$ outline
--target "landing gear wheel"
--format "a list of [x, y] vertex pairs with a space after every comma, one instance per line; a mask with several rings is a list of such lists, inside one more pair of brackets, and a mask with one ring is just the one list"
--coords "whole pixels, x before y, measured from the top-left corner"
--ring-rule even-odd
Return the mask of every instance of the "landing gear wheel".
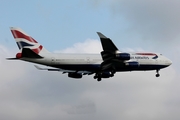
[[95, 75], [94, 78], [95, 79], [99, 78]]
[[114, 68], [111, 72], [112, 75], [113, 73], [113, 76], [116, 72], [116, 70]]
[[157, 73], [156, 76], [157, 77], [159, 77], [161, 75]]
[[99, 77], [98, 76], [97, 81], [101, 81], [101, 78]]
[[111, 72], [110, 77], [113, 77], [116, 72], [114, 68]]
[[159, 77], [160, 76], [159, 71], [159, 69], [157, 69], [156, 72], [156, 74], [157, 72], [156, 77]]

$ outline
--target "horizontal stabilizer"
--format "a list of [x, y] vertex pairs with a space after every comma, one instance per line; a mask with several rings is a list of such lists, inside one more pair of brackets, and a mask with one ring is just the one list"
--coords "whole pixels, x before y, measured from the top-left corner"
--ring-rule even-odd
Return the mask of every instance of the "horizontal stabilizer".
[[5, 58], [8, 60], [20, 60], [17, 58]]
[[41, 56], [37, 54], [29, 48], [23, 48], [22, 51], [22, 57], [31, 58], [36, 58], [39, 59], [44, 57], [41, 57]]

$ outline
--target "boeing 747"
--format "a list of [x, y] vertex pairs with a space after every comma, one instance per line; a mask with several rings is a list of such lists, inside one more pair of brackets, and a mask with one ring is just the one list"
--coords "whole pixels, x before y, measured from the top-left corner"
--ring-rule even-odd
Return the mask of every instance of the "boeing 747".
[[44, 46], [39, 43], [34, 39], [23, 31], [22, 29], [14, 27], [10, 27], [11, 31], [17, 44], [20, 51], [17, 53], [15, 58], [6, 58], [9, 60], [21, 60], [48, 66], [50, 66], [46, 68], [42, 68], [36, 65], [35, 66], [36, 68], [40, 70], [57, 71], [68, 74], [68, 77], [75, 78], [82, 78], [83, 75], [90, 75], [94, 74], [94, 79], [97, 79], [97, 81], [101, 81], [102, 78], [108, 78], [113, 77], [116, 72], [131, 71], [142, 71], [155, 70], [156, 72], [156, 77], [160, 77], [159, 70], [167, 67], [171, 65], [172, 64], [171, 60], [170, 60], [161, 54], [155, 53], [133, 53], [121, 52], [115, 45], [110, 38], [108, 38], [102, 34], [103, 33], [97, 32], [97, 33], [100, 38], [103, 50], [101, 53], [97, 54], [74, 54], [52, 53], [45, 49]]

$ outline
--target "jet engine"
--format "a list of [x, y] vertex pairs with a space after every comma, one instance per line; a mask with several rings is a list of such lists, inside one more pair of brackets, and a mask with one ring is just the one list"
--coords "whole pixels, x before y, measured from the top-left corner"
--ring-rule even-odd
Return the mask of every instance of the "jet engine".
[[116, 56], [115, 57], [120, 60], [130, 60], [130, 54], [128, 53], [118, 53], [114, 55]]
[[125, 65], [133, 68], [138, 68], [139, 67], [139, 63], [135, 61], [131, 61], [133, 62], [126, 62]]
[[97, 72], [96, 75], [95, 74], [94, 79], [98, 79], [97, 78], [99, 79], [100, 78], [99, 82], [101, 79], [102, 78], [108, 78], [114, 76], [109, 72], [103, 72], [99, 74]]
[[111, 72], [103, 72], [101, 75], [102, 78], [108, 78], [113, 76], [109, 73]]
[[73, 78], [82, 78], [82, 74], [80, 73], [68, 73], [68, 77]]

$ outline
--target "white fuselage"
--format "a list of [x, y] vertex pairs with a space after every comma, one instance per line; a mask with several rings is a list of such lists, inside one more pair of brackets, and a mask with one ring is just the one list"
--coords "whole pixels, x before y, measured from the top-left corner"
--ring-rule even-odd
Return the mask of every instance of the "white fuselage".
[[[58, 68], [69, 70], [83, 70], [96, 71], [100, 66], [103, 61], [101, 55], [99, 54], [70, 54], [52, 53], [46, 53], [40, 55], [45, 58], [41, 59], [37, 59], [23, 58], [21, 59], [23, 60], [36, 63], [53, 67]], [[124, 61], [124, 63], [133, 62], [138, 62], [140, 66], [135, 68], [124, 65], [122, 68], [122, 62], [123, 61], [119, 60], [121, 64], [120, 65], [116, 64], [117, 68], [115, 69], [118, 71], [123, 71], [142, 70], [158, 70], [162, 68], [164, 68], [168, 66], [172, 63], [169, 59], [165, 57], [160, 54], [155, 54], [158, 56], [146, 55], [137, 55], [137, 53], [130, 53], [130, 57], [131, 59], [127, 61]]]

